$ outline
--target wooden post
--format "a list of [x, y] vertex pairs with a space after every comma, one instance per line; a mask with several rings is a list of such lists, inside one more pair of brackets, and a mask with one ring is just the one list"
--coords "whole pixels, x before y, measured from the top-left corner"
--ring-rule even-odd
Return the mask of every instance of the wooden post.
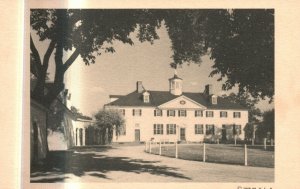
[[145, 152], [147, 152], [147, 141], [145, 141]]
[[256, 125], [253, 126], [253, 131], [252, 142], [252, 146], [256, 145], [255, 144], [255, 135], [256, 129]]
[[235, 135], [234, 138], [234, 143], [236, 147], [236, 145], [237, 135]]
[[151, 153], [152, 144], [151, 146], [152, 142], [153, 141], [149, 141], [149, 151], [150, 155]]
[[244, 153], [244, 157], [245, 163], [244, 161], [246, 167], [248, 165], [247, 160], [247, 144], [245, 144]]
[[207, 161], [206, 160], [206, 154], [205, 143], [203, 143], [203, 162]]
[[267, 138], [264, 138], [264, 150], [267, 150], [267, 145], [266, 147], [267, 143]]
[[178, 144], [176, 140], [175, 145], [175, 158], [178, 158]]
[[161, 155], [162, 150], [161, 141], [159, 143], [159, 155]]

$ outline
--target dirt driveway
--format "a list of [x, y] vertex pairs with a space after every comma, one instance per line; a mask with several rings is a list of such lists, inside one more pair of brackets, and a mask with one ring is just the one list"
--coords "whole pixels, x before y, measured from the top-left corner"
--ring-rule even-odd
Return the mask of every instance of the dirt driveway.
[[120, 182], [274, 182], [274, 168], [249, 167], [234, 165], [217, 164], [183, 160], [144, 153], [144, 146], [117, 146], [110, 148], [97, 147], [91, 148], [83, 148], [67, 151], [57, 151], [51, 152], [46, 164], [32, 167], [31, 178], [31, 182]]

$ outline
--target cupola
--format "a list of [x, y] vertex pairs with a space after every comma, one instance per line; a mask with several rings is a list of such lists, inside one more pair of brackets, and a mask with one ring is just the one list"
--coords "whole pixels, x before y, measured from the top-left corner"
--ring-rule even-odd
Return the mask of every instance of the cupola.
[[182, 79], [178, 77], [176, 73], [175, 73], [173, 77], [169, 79], [169, 90], [171, 94], [178, 96], [182, 94]]

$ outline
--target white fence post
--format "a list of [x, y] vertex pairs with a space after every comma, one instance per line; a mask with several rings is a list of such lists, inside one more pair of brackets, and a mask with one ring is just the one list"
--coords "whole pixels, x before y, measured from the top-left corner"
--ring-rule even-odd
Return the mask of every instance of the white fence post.
[[234, 138], [234, 145], [236, 146], [237, 139], [237, 135], [235, 135]]
[[159, 143], [159, 155], [161, 155], [162, 150], [161, 141]]
[[267, 143], [267, 139], [265, 137], [264, 140], [264, 148], [266, 151], [267, 147], [267, 145], [266, 147]]
[[153, 141], [149, 141], [149, 152], [151, 155], [152, 142]]
[[206, 160], [206, 156], [205, 143], [203, 143], [203, 162], [207, 161]]
[[244, 160], [245, 162], [244, 163], [246, 167], [248, 165], [247, 156], [247, 144], [245, 144], [244, 151]]
[[175, 143], [175, 158], [178, 158], [178, 144], [176, 140]]

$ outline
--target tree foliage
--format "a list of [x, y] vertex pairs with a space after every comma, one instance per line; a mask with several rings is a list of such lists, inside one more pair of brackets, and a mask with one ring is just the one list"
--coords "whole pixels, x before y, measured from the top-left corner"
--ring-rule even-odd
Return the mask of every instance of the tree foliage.
[[[148, 41], [152, 43], [159, 38], [156, 31], [163, 22], [166, 27], [172, 44], [173, 56], [172, 68], [185, 63], [200, 63], [203, 55], [207, 53], [214, 62], [213, 69], [210, 75], [220, 75], [220, 79], [226, 79], [223, 88], [227, 90], [238, 84], [240, 93], [249, 93], [254, 97], [273, 97], [274, 93], [274, 10], [253, 9], [249, 10], [242, 10], [236, 9], [230, 10], [220, 9], [208, 10], [210, 9], [200, 10], [196, 9], [190, 10], [138, 9], [117, 10], [109, 9], [54, 9], [50, 10], [42, 9], [32, 9], [30, 17], [31, 30], [39, 36], [40, 41], [50, 40], [46, 54], [41, 58], [32, 38], [30, 42], [31, 54], [31, 66], [39, 81], [32, 96], [49, 105], [63, 87], [64, 73], [79, 56], [86, 65], [94, 63], [96, 56], [106, 52], [114, 53], [113, 42], [117, 40], [130, 45], [134, 45], [130, 35], [133, 31], [138, 31], [137, 37], [141, 42]], [[43, 91], [50, 57], [55, 49], [55, 73], [54, 86], [46, 96]], [[66, 52], [71, 54], [64, 63], [62, 58]]]
[[112, 140], [113, 132], [115, 129], [117, 136], [120, 132], [121, 128], [124, 124], [124, 122], [125, 122], [123, 117], [118, 111], [114, 110], [106, 110], [102, 109], [95, 114], [96, 123], [93, 125], [101, 129], [103, 134], [108, 136], [108, 142], [110, 143]]
[[92, 118], [88, 116], [82, 114], [84, 113], [80, 112], [80, 110], [74, 106], [72, 106], [71, 105], [70, 110], [77, 118], [80, 118], [88, 120], [92, 120]]
[[275, 125], [275, 113], [274, 109], [267, 111], [263, 113], [263, 119], [262, 123], [258, 126], [257, 131], [258, 134], [260, 138], [265, 138], [274, 139]]
[[223, 88], [227, 90], [238, 84], [240, 92], [241, 93], [249, 92], [253, 97], [268, 97], [272, 99], [274, 94], [274, 10], [235, 10], [230, 14], [224, 11], [216, 12], [212, 12], [213, 16], [209, 16], [208, 26], [208, 31], [212, 31], [212, 33], [208, 33], [207, 43], [211, 53], [211, 57], [214, 61], [213, 69], [211, 75], [220, 74], [221, 78], [226, 78]]
[[[34, 70], [39, 82], [32, 96], [42, 102], [49, 105], [64, 87], [63, 83], [64, 75], [67, 69], [72, 65], [76, 58], [80, 56], [86, 65], [94, 63], [96, 55], [100, 55], [108, 52], [112, 53], [115, 51], [113, 47], [113, 41], [118, 40], [126, 44], [134, 45], [130, 35], [139, 25], [139, 31], [137, 36], [140, 41], [152, 41], [159, 38], [156, 32], [156, 28], [160, 27], [160, 21], [159, 14], [154, 14], [146, 10], [128, 10], [94, 9], [90, 10], [72, 9], [54, 9], [50, 10], [42, 9], [31, 9], [30, 22], [32, 31], [36, 33], [41, 41], [49, 40], [50, 42], [46, 53], [42, 60], [32, 38], [30, 38], [30, 45], [32, 57], [31, 62], [32, 70]], [[50, 90], [48, 94], [44, 95], [43, 89], [45, 85], [45, 76], [49, 63], [49, 59], [55, 48], [55, 69], [54, 87]], [[67, 60], [63, 62], [64, 51], [71, 54]]]
[[225, 94], [223, 97], [234, 103], [239, 104], [244, 107], [248, 109], [248, 122], [252, 123], [254, 122], [258, 122], [259, 120], [258, 118], [262, 116], [262, 113], [259, 108], [256, 107], [256, 103], [257, 104], [259, 100], [254, 98], [250, 96], [251, 95], [246, 93], [240, 94], [231, 93], [231, 94], [227, 96]]

